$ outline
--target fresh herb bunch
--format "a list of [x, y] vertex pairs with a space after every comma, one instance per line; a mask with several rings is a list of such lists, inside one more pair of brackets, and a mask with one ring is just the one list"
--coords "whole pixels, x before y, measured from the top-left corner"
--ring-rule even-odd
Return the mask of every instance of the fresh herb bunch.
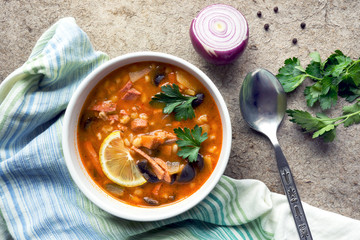
[[336, 135], [336, 127], [341, 124], [344, 124], [345, 128], [353, 124], [356, 124], [360, 122], [360, 101], [357, 101], [355, 104], [348, 106], [343, 107], [343, 115], [339, 117], [334, 118], [330, 118], [326, 115], [322, 113], [317, 113], [315, 117], [308, 112], [299, 110], [287, 110], [288, 115], [293, 118], [289, 120], [300, 125], [304, 129], [308, 132], [313, 132], [313, 138], [318, 138], [316, 137], [323, 136], [324, 141], [328, 142], [333, 141]]
[[149, 103], [156, 102], [160, 102], [165, 103], [165, 107], [163, 109], [163, 113], [168, 114], [175, 112], [175, 118], [177, 121], [191, 119], [195, 117], [194, 110], [192, 106], [192, 102], [196, 99], [196, 97], [188, 96], [183, 95], [179, 90], [179, 88], [176, 84], [161, 86], [162, 92], [155, 95]]
[[204, 141], [208, 138], [207, 133], [202, 134], [202, 128], [197, 125], [195, 125], [195, 126], [191, 131], [190, 129], [185, 127], [184, 130], [180, 128], [174, 129], [174, 131], [178, 138], [180, 139], [176, 141], [176, 142], [181, 149], [179, 150], [177, 154], [181, 157], [185, 159], [188, 159], [189, 162], [193, 162], [197, 160], [197, 159], [201, 144]]
[[336, 50], [334, 54], [330, 55], [323, 63], [318, 52], [314, 52], [310, 54], [312, 60], [305, 70], [300, 64], [300, 62], [296, 57], [285, 60], [285, 65], [279, 69], [279, 73], [277, 76], [284, 88], [285, 92], [290, 92], [297, 88], [307, 77], [315, 81], [313, 85], [306, 87], [304, 93], [308, 106], [313, 107], [316, 102], [319, 102], [322, 110], [329, 109], [337, 103], [338, 96], [345, 97], [347, 101], [351, 102], [360, 96], [360, 59], [355, 61], [349, 57], [344, 55], [340, 50]]
[[[310, 54], [312, 60], [305, 70], [300, 64], [300, 62], [296, 57], [285, 60], [285, 65], [279, 69], [279, 73], [277, 77], [284, 88], [285, 92], [290, 92], [297, 88], [307, 77], [315, 81], [314, 84], [305, 88], [304, 93], [308, 106], [313, 107], [315, 103], [319, 102], [321, 109], [324, 110], [329, 109], [337, 103], [338, 96], [346, 98], [350, 103], [360, 96], [360, 59], [354, 61], [350, 58], [344, 55], [340, 50], [336, 50], [334, 54], [330, 55], [323, 63], [318, 52], [314, 52]], [[333, 141], [336, 135], [336, 127], [342, 123], [346, 127], [360, 122], [360, 101], [357, 101], [354, 105], [343, 107], [343, 115], [339, 117], [331, 118], [322, 113], [317, 113], [315, 117], [308, 112], [299, 110], [287, 110], [288, 115], [292, 117], [291, 121], [300, 125], [307, 132], [313, 132], [313, 139], [322, 136], [325, 142]]]

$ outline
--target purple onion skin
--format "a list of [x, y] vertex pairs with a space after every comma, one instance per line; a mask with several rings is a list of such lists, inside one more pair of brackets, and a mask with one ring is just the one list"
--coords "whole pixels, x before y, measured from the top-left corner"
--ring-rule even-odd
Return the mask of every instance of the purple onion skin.
[[242, 55], [246, 48], [248, 43], [249, 35], [249, 29], [247, 21], [245, 26], [247, 29], [246, 37], [240, 44], [235, 47], [229, 50], [225, 51], [217, 51], [215, 48], [214, 51], [217, 56], [208, 53], [200, 42], [195, 35], [193, 31], [193, 26], [195, 23], [196, 18], [192, 20], [190, 28], [190, 36], [192, 44], [197, 53], [202, 56], [205, 60], [216, 65], [222, 65], [229, 64], [233, 62], [239, 58]]

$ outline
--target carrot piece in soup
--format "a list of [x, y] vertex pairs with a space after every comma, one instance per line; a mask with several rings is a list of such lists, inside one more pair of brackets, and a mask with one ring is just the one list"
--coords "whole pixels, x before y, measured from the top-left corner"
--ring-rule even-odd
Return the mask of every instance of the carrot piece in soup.
[[148, 125], [148, 121], [144, 119], [138, 118], [134, 119], [131, 123], [131, 128], [133, 131], [137, 131], [145, 129]]
[[152, 191], [152, 194], [156, 196], [158, 196], [159, 192], [160, 189], [163, 183], [161, 182], [160, 182], [156, 184]]
[[89, 156], [90, 160], [95, 168], [96, 171], [102, 176], [104, 176], [104, 174], [100, 165], [99, 164], [99, 159], [98, 155], [95, 150], [91, 142], [89, 141], [85, 141], [84, 143], [84, 147]]
[[160, 152], [164, 155], [169, 157], [172, 153], [172, 146], [170, 145], [164, 145], [160, 147]]
[[173, 127], [176, 128], [180, 127], [181, 123], [180, 121], [173, 121], [172, 124]]
[[149, 149], [155, 149], [159, 147], [159, 145], [163, 143], [165, 141], [161, 141], [161, 139], [159, 137], [151, 135], [142, 135], [141, 138], [141, 146], [145, 147]]
[[169, 82], [174, 83], [176, 82], [176, 76], [174, 72], [170, 72], [168, 75]]

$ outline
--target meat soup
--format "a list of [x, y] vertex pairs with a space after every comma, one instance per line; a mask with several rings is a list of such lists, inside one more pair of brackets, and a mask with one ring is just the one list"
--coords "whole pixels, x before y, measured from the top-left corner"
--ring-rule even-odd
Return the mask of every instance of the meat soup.
[[207, 89], [194, 77], [180, 68], [167, 64], [155, 62], [142, 62], [125, 66], [114, 71], [99, 82], [89, 95], [81, 111], [78, 128], [78, 147], [82, 161], [88, 173], [98, 186], [115, 198], [128, 204], [146, 207], [166, 205], [179, 201], [189, 196], [199, 189], [210, 176], [218, 161], [222, 145], [222, 125], [220, 115], [214, 100]]

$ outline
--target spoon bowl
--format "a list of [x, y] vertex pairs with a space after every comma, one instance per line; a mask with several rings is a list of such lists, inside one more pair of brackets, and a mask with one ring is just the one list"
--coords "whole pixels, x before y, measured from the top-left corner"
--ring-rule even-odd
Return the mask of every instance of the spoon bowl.
[[289, 204], [300, 239], [308, 240], [312, 240], [310, 229], [307, 222], [305, 214], [290, 168], [278, 142], [276, 134], [279, 126], [285, 114], [286, 108], [286, 96], [282, 86], [276, 77], [270, 72], [264, 69], [257, 69], [246, 76], [240, 91], [240, 107], [242, 116], [251, 128], [266, 135], [274, 146], [277, 164], [282, 184], [289, 203]]
[[257, 69], [246, 76], [243, 83], [240, 94], [240, 107], [243, 118], [249, 125], [249, 126], [255, 130], [263, 133], [271, 130], [276, 132], [285, 114], [287, 102], [285, 93], [282, 86], [273, 74], [264, 69]]

